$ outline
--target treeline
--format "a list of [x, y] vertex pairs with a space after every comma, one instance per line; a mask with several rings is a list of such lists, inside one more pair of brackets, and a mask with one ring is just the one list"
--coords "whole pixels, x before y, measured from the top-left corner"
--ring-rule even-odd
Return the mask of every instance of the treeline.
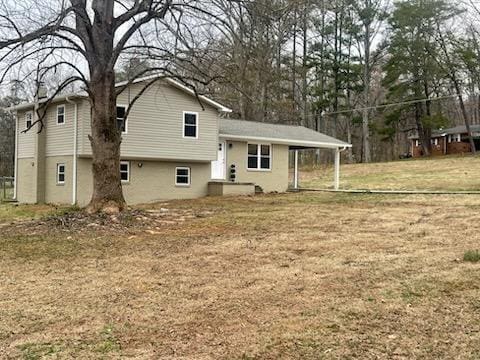
[[[478, 122], [480, 75], [480, 38], [476, 23], [480, 15], [474, 3], [463, 6], [447, 0], [412, 0], [391, 2], [387, 0], [264, 0], [239, 2], [218, 0], [214, 2], [226, 23], [220, 34], [214, 33], [205, 53], [209, 58], [207, 72], [215, 73], [216, 81], [207, 89], [211, 94], [233, 108], [236, 116], [246, 119], [304, 125], [350, 142], [354, 145], [348, 156], [350, 161], [378, 161], [394, 159], [409, 151], [408, 136], [418, 131], [426, 155], [430, 153], [430, 136], [432, 129], [459, 124]], [[399, 106], [383, 106], [398, 102]]]

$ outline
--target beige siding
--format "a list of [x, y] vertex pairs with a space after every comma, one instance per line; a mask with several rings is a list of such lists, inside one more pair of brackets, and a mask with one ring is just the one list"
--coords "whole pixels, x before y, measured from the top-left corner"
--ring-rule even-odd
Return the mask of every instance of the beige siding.
[[229, 174], [229, 169], [232, 164], [236, 164], [236, 172], [237, 174], [236, 181], [241, 182], [251, 182], [262, 187], [265, 192], [284, 192], [288, 189], [289, 181], [289, 165], [288, 146], [272, 144], [271, 171], [252, 171], [247, 169], [247, 142], [227, 141], [227, 157], [226, 161], [227, 165], [227, 178]]
[[[66, 103], [58, 103], [54, 104], [49, 107], [44, 121], [46, 133], [46, 156], [56, 156], [71, 155], [73, 154], [74, 114], [74, 104]], [[57, 124], [57, 107], [64, 104], [65, 108], [65, 123], [61, 125]]]
[[[122, 136], [122, 143], [121, 152], [123, 158], [138, 159], [151, 159], [197, 161], [211, 161], [215, 159], [218, 139], [218, 111], [207, 104], [204, 111], [196, 99], [189, 95], [168, 85], [159, 85], [153, 86], [143, 94], [141, 98], [136, 102], [130, 113], [128, 121], [128, 132]], [[199, 139], [183, 138], [183, 111], [199, 112]], [[83, 109], [82, 116], [89, 116], [82, 121], [80, 154], [84, 156], [91, 155], [91, 147], [87, 136], [90, 132], [90, 115]], [[132, 98], [143, 88], [144, 84], [135, 84], [130, 89], [123, 92], [116, 101], [120, 105], [128, 105]]]
[[34, 157], [30, 158], [23, 158], [18, 160], [17, 187], [17, 200], [21, 203], [35, 203], [34, 186], [35, 171], [34, 162]]
[[35, 140], [35, 135], [36, 129], [32, 129], [26, 133], [21, 133], [26, 129], [26, 125], [25, 118], [26, 111], [19, 111], [17, 115], [18, 121], [18, 126], [17, 130], [18, 136], [18, 158], [21, 159], [31, 158], [34, 156]]
[[[45, 202], [53, 204], [72, 204], [73, 170], [73, 156], [56, 156], [54, 157], [47, 157], [45, 164]], [[57, 164], [65, 164], [65, 184], [57, 184]]]
[[[124, 195], [128, 204], [132, 205], [136, 204], [153, 202], [162, 200], [195, 198], [206, 196], [208, 192], [208, 183], [210, 179], [210, 163], [194, 163], [151, 161], [130, 161], [130, 182], [123, 186]], [[86, 206], [91, 198], [93, 186], [93, 182], [91, 168], [91, 160], [87, 159], [79, 159], [78, 168], [78, 204], [81, 206]], [[188, 187], [175, 186], [175, 169], [177, 166], [184, 167], [186, 166], [191, 168], [191, 185]], [[142, 164], [141, 168], [138, 164]]]

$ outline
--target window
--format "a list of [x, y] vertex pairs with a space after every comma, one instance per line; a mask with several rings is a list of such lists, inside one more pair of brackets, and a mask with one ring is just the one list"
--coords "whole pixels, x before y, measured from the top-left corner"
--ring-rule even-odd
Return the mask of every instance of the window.
[[117, 128], [121, 131], [122, 135], [127, 133], [127, 119], [125, 118], [126, 114], [126, 108], [125, 106], [117, 105], [116, 110], [116, 114]]
[[60, 105], [58, 106], [57, 107], [57, 124], [60, 125], [64, 124], [65, 122], [65, 105]]
[[65, 164], [63, 164], [59, 163], [58, 165], [57, 163], [57, 184], [60, 185], [64, 184], [65, 182]]
[[418, 147], [419, 145], [419, 140], [415, 140], [415, 146]]
[[26, 129], [28, 129], [32, 126], [33, 120], [33, 112], [30, 111], [25, 114], [25, 125]]
[[248, 144], [248, 153], [247, 168], [251, 170], [271, 170], [271, 146], [262, 144]]
[[184, 122], [183, 137], [192, 138], [198, 138], [198, 113], [188, 112], [184, 112]]
[[439, 141], [438, 138], [433, 138], [435, 139], [431, 139], [431, 144], [435, 146], [438, 146]]
[[454, 135], [449, 135], [449, 137], [448, 142], [452, 143], [453, 142], [460, 142], [461, 140], [461, 134], [452, 134]]
[[125, 183], [129, 182], [130, 174], [129, 175], [130, 169], [130, 163], [127, 161], [121, 161], [120, 164], [120, 174], [121, 180], [124, 184]]
[[176, 175], [175, 181], [175, 185], [178, 186], [190, 186], [190, 168], [188, 167], [178, 167], [176, 168], [175, 177]]

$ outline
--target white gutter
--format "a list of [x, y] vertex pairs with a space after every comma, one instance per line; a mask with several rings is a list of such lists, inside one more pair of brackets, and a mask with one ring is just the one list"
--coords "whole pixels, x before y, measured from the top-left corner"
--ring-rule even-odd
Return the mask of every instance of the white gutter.
[[74, 125], [73, 123], [74, 128], [73, 151], [73, 168], [72, 173], [73, 171], [72, 181], [73, 185], [72, 186], [72, 205], [77, 205], [77, 174], [78, 158], [77, 154], [78, 136], [78, 103], [68, 98], [68, 95], [65, 100], [69, 103], [74, 104]]
[[345, 149], [353, 146], [350, 144], [346, 144], [330, 143], [322, 142], [308, 141], [289, 139], [285, 139], [264, 137], [250, 136], [236, 135], [232, 135], [220, 134], [219, 137], [228, 140], [236, 140], [249, 141], [247, 140], [256, 141], [262, 141], [277, 144], [281, 144], [295, 146], [315, 147], [322, 148], [337, 149], [341, 148]]
[[19, 129], [18, 122], [18, 115], [16, 111], [15, 113], [15, 146], [14, 167], [14, 189], [13, 200], [17, 200], [18, 179], [18, 138], [19, 134], [18, 133]]

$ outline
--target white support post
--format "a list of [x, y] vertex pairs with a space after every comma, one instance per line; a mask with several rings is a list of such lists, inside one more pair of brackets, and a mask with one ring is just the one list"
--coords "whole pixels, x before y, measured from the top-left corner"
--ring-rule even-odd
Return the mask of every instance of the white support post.
[[298, 150], [295, 150], [294, 155], [294, 189], [298, 189], [299, 187], [299, 182], [298, 165]]
[[339, 190], [340, 174], [340, 149], [336, 147], [335, 152], [334, 171], [334, 188], [335, 190]]

